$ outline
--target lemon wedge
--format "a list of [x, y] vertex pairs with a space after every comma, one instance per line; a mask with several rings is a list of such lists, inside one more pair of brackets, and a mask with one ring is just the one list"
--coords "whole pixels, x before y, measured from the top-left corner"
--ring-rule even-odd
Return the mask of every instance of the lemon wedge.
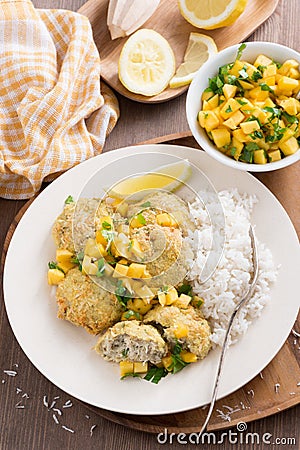
[[214, 40], [210, 37], [203, 34], [195, 33], [190, 33], [188, 44], [185, 53], [183, 62], [178, 68], [174, 76], [170, 81], [170, 87], [175, 88], [183, 86], [190, 84], [195, 74], [204, 63], [209, 59], [211, 55], [217, 53], [217, 47]]
[[192, 172], [191, 165], [188, 160], [181, 160], [181, 161], [159, 167], [148, 173], [124, 179], [118, 183], [109, 190], [108, 195], [112, 197], [122, 198], [122, 199], [143, 191], [150, 189], [163, 189], [171, 192], [177, 189], [181, 185], [188, 180]]
[[120, 54], [118, 72], [120, 81], [129, 91], [147, 96], [152, 96], [160, 93], [167, 87], [169, 82], [175, 71], [175, 59], [173, 51], [166, 39], [154, 30], [146, 29], [141, 29], [131, 35], [124, 45]]
[[196, 27], [204, 29], [213, 29], [231, 25], [233, 24], [244, 10], [248, 0], [205, 0], [201, 1], [197, 0], [178, 0], [179, 8], [181, 13], [186, 20]]

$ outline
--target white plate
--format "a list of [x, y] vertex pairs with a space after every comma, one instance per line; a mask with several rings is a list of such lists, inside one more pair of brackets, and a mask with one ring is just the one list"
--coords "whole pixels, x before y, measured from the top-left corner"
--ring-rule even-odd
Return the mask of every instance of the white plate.
[[[272, 359], [284, 343], [295, 321], [299, 304], [299, 272], [300, 256], [297, 236], [291, 222], [284, 209], [266, 187], [249, 174], [229, 168], [215, 161], [203, 152], [186, 147], [166, 145], [150, 145], [130, 147], [110, 152], [89, 160], [62, 175], [41, 193], [24, 214], [13, 236], [7, 255], [4, 272], [4, 297], [9, 320], [17, 340], [28, 357], [41, 373], [57, 386], [74, 397], [95, 406], [118, 412], [137, 414], [162, 414], [178, 412], [201, 406], [209, 402], [219, 353], [212, 350], [206, 359], [173, 376], [168, 376], [157, 385], [137, 379], [119, 380], [119, 366], [103, 361], [92, 349], [97, 338], [65, 321], [56, 319], [56, 307], [53, 290], [47, 285], [46, 278], [47, 262], [54, 258], [55, 250], [51, 237], [51, 227], [57, 215], [61, 212], [65, 198], [69, 195], [78, 196], [85, 184], [95, 172], [113, 162], [115, 169], [107, 172], [112, 183], [125, 176], [139, 171], [150, 170], [164, 163], [172, 162], [175, 156], [189, 159], [209, 177], [217, 190], [238, 187], [239, 191], [258, 195], [259, 202], [255, 207], [253, 216], [257, 237], [271, 249], [276, 264], [281, 264], [278, 279], [271, 292], [272, 300], [262, 313], [261, 317], [250, 326], [246, 335], [228, 351], [218, 397], [227, 395], [239, 388], [260, 372]], [[136, 155], [134, 165], [121, 162], [119, 169], [116, 160], [127, 155]], [[146, 156], [147, 152], [153, 152], [151, 159]]]

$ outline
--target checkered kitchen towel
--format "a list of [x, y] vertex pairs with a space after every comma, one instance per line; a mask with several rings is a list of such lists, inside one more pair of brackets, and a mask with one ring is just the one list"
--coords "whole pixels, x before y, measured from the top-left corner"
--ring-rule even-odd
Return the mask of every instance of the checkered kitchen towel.
[[50, 181], [54, 175], [71, 167], [101, 152], [107, 135], [113, 128], [118, 118], [119, 112], [117, 100], [110, 90], [102, 83], [100, 89], [100, 58], [93, 40], [91, 28], [87, 18], [79, 14], [62, 10], [36, 10], [29, 0], [0, 0], [0, 196], [10, 199], [23, 199], [31, 197], [39, 190], [43, 180]]

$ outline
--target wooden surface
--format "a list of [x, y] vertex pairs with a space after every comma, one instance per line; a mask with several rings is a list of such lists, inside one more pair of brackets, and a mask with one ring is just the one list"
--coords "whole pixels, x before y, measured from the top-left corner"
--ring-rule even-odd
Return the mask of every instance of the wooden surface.
[[[237, 21], [230, 27], [209, 31], [197, 29], [186, 21], [181, 15], [176, 1], [165, 0], [161, 0], [159, 6], [152, 16], [143, 26], [143, 28], [150, 28], [162, 34], [169, 42], [174, 52], [176, 60], [176, 68], [181, 64], [187, 45], [190, 32], [201, 32], [213, 37], [219, 50], [242, 41], [245, 39], [265, 21], [273, 12], [277, 5], [279, 0], [268, 0], [263, 2], [260, 0], [249, 0], [246, 9]], [[118, 62], [121, 49], [128, 38], [122, 38], [111, 40], [106, 21], [107, 9], [109, 0], [90, 0], [78, 11], [88, 17], [93, 27], [94, 39], [98, 47], [102, 61], [101, 74], [104, 80], [112, 87], [125, 97], [138, 101], [148, 103], [157, 103], [166, 101], [176, 97], [186, 91], [187, 85], [176, 89], [167, 88], [159, 94], [151, 97], [148, 97], [133, 93], [127, 90], [118, 79]]]
[[[1, 372], [0, 383], [0, 450], [21, 450], [25, 449], [44, 450], [66, 449], [145, 450], [164, 448], [179, 450], [182, 446], [173, 437], [173, 444], [158, 445], [156, 436], [117, 425], [101, 417], [85, 405], [71, 398], [73, 406], [69, 408], [61, 408], [70, 397], [44, 378], [27, 359], [15, 339], [8, 323], [3, 301], [0, 301], [0, 368]], [[185, 117], [185, 94], [171, 101], [156, 105], [143, 105], [119, 96], [121, 115], [120, 121], [106, 142], [105, 151], [164, 135], [186, 131], [188, 127]], [[300, 50], [299, 30], [300, 0], [280, 0], [275, 12], [251, 37], [251, 40], [271, 40]], [[271, 442], [286, 438], [276, 445], [261, 444], [255, 447], [260, 449], [277, 448], [294, 449], [299, 448], [300, 407], [296, 406], [285, 411], [248, 424], [247, 432], [257, 433], [261, 437], [267, 433], [272, 435]], [[25, 202], [19, 201], [7, 201], [0, 198], [0, 243], [2, 249], [7, 230], [18, 211]], [[59, 7], [76, 10], [84, 3], [80, 0], [51, 0], [51, 8]], [[241, 450], [253, 448], [250, 444], [240, 443], [232, 444], [227, 436], [220, 448]], [[299, 355], [300, 340], [292, 335], [289, 339], [294, 353]], [[60, 424], [56, 424], [53, 419], [53, 407], [61, 409], [63, 413], [60, 419]], [[35, 0], [34, 5], [41, 7], [49, 7], [49, 2], [45, 0]], [[45, 406], [43, 400], [46, 395], [50, 406], [53, 399], [59, 396], [51, 410]], [[13, 378], [2, 371], [11, 369], [18, 374]], [[220, 445], [210, 444], [198, 448], [215, 449]], [[288, 438], [296, 438], [296, 444], [285, 445]], [[270, 174], [271, 182], [276, 184], [276, 173]], [[221, 439], [222, 432], [218, 431], [215, 435], [216, 439]], [[66, 430], [62, 425], [75, 430], [74, 434]], [[195, 445], [186, 445], [185, 448], [194, 449]], [[90, 430], [95, 424], [94, 432], [90, 437]], [[236, 428], [232, 427], [232, 432], [236, 432]], [[299, 175], [300, 171], [298, 163], [297, 169]], [[23, 262], [26, 264], [26, 254]], [[230, 417], [234, 419], [234, 412]]]

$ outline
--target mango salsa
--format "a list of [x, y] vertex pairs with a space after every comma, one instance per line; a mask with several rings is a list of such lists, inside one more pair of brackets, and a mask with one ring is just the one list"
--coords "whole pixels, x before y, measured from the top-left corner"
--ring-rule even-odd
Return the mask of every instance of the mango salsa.
[[202, 95], [202, 108], [198, 113], [197, 120], [219, 151], [236, 160], [247, 163], [264, 164], [280, 160], [299, 151], [300, 135], [299, 127], [300, 115], [300, 102], [298, 98], [300, 91], [300, 78], [299, 61], [291, 59], [285, 61], [281, 64], [276, 62], [267, 55], [259, 54], [253, 62], [241, 60], [243, 50], [245, 46], [244, 43], [239, 50], [236, 60], [219, 68], [217, 76], [209, 80], [209, 84]]

